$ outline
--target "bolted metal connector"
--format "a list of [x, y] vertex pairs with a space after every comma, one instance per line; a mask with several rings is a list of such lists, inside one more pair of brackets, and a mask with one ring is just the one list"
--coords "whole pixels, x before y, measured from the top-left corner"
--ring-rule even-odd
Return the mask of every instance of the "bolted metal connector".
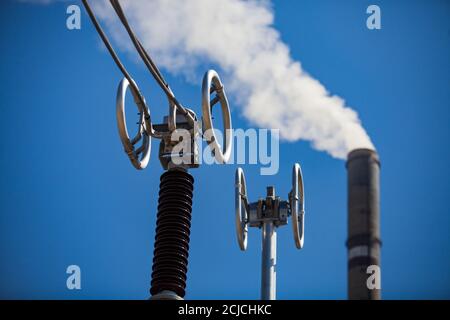
[[250, 227], [256, 227], [261, 228], [264, 222], [272, 222], [276, 227], [287, 224], [287, 220], [290, 213], [289, 209], [289, 205], [287, 201], [281, 200], [279, 196], [276, 196], [274, 186], [267, 186], [267, 194], [265, 199], [261, 198], [256, 202], [249, 204], [249, 220], [248, 222]]
[[176, 128], [173, 132], [169, 130], [168, 121], [168, 116], [164, 117], [163, 124], [153, 126], [163, 133], [163, 136], [160, 142], [159, 153], [159, 159], [162, 166], [165, 170], [177, 167], [181, 167], [186, 169], [199, 167], [199, 148], [197, 139], [201, 134], [201, 128], [200, 123], [192, 111], [194, 122], [189, 121], [184, 115], [177, 114], [176, 119]]

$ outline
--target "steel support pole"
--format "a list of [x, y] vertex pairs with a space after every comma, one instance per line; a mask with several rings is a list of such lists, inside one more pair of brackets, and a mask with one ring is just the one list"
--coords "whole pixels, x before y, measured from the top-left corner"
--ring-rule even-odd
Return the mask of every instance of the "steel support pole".
[[262, 230], [262, 267], [261, 296], [261, 300], [276, 300], [276, 253], [277, 239], [276, 228], [273, 222], [268, 221], [263, 223]]

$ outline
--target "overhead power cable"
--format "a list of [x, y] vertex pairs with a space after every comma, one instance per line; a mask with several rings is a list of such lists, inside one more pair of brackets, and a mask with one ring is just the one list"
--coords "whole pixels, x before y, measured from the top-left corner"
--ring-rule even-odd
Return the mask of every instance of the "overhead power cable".
[[[188, 112], [178, 101], [156, 65], [150, 56], [146, 51], [129, 24], [122, 8], [118, 0], [110, 0], [110, 2], [121, 22], [124, 26], [139, 55], [155, 80], [164, 92], [171, 104], [175, 105], [178, 111], [186, 115]], [[144, 99], [138, 88], [117, 55], [110, 42], [97, 20], [87, 0], [82, 0], [83, 4], [87, 10], [88, 14], [101, 38], [108, 50], [110, 54], [124, 76], [129, 82], [133, 91], [137, 94], [139, 101], [142, 105], [146, 105]]]

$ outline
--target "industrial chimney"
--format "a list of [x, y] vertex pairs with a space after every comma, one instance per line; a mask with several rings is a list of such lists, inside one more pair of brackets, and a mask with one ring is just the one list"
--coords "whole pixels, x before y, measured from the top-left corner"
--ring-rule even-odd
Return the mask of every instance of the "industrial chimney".
[[348, 175], [348, 237], [347, 241], [348, 257], [348, 298], [352, 300], [377, 300], [381, 298], [381, 287], [379, 287], [380, 273], [380, 246], [381, 248], [379, 217], [379, 205], [380, 201], [379, 188], [379, 180], [380, 162], [376, 151], [368, 149], [355, 149], [349, 153], [346, 164]]

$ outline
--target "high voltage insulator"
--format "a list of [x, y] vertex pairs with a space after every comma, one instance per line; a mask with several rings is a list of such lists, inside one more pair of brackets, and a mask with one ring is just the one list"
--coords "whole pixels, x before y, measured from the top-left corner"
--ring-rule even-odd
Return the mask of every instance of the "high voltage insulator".
[[244, 251], [247, 249], [247, 244], [248, 226], [262, 228], [262, 260], [261, 283], [261, 300], [276, 300], [276, 228], [288, 224], [288, 217], [290, 216], [292, 221], [295, 244], [298, 249], [302, 249], [304, 242], [304, 191], [303, 178], [300, 165], [296, 163], [293, 168], [292, 179], [292, 188], [288, 195], [288, 201], [283, 200], [278, 196], [275, 195], [275, 188], [272, 186], [267, 187], [267, 194], [265, 199], [261, 197], [257, 202], [250, 203], [248, 199], [246, 182], [243, 170], [239, 167], [236, 171], [235, 180], [235, 219], [237, 239], [240, 249]]
[[[202, 116], [201, 122], [194, 111], [181, 105], [151, 58], [133, 32], [118, 1], [110, 0], [112, 5], [143, 61], [158, 84], [166, 95], [168, 100], [168, 113], [162, 124], [153, 124], [147, 103], [136, 83], [121, 62], [99, 24], [87, 1], [82, 1], [93, 23], [111, 55], [124, 76], [119, 85], [116, 98], [116, 112], [119, 135], [125, 151], [134, 167], [139, 170], [144, 169], [149, 163], [151, 152], [151, 138], [160, 139], [159, 158], [162, 167], [167, 171], [161, 176], [155, 237], [151, 287], [150, 292], [153, 299], [182, 299], [185, 294], [188, 262], [194, 178], [188, 173], [188, 169], [199, 167], [199, 150], [196, 139], [201, 136], [207, 141], [218, 163], [226, 163], [230, 157], [232, 144], [232, 129], [230, 109], [223, 85], [217, 73], [213, 70], [206, 71], [203, 79], [201, 96]], [[129, 87], [137, 108], [139, 117], [137, 134], [130, 139], [126, 122], [125, 107], [126, 93]], [[217, 139], [212, 120], [212, 109], [218, 102], [221, 106], [224, 132], [223, 148]]]
[[[131, 140], [126, 126], [124, 102], [128, 81], [124, 78], [119, 85], [117, 97], [117, 119], [119, 134], [125, 150], [134, 167], [138, 169], [145, 168], [150, 158], [150, 148], [151, 136], [161, 139], [159, 150], [159, 159], [164, 169], [168, 170], [161, 177], [158, 207], [157, 223], [155, 239], [151, 286], [152, 299], [178, 299], [183, 298], [185, 294], [189, 247], [194, 178], [186, 171], [190, 168], [199, 167], [197, 137], [202, 135], [201, 126], [195, 113], [189, 109], [187, 115], [177, 114], [176, 105], [169, 104], [169, 115], [165, 117], [163, 124], [154, 125], [144, 117], [146, 105], [142, 106], [137, 103], [138, 110], [141, 115], [138, 125], [138, 134]], [[215, 71], [209, 70], [204, 77], [202, 88], [203, 136], [210, 135], [208, 141], [217, 160], [221, 163], [228, 162], [231, 150], [231, 117], [225, 91], [218, 75]], [[222, 149], [214, 133], [211, 113], [211, 109], [216, 102], [220, 102], [223, 113], [225, 133]], [[173, 139], [173, 134], [180, 128], [186, 130], [189, 146], [190, 153], [184, 150], [175, 152], [174, 148], [178, 145], [179, 139]], [[216, 93], [216, 98], [210, 99], [212, 93]], [[141, 147], [134, 148], [140, 141]]]
[[192, 204], [194, 179], [189, 173], [178, 170], [169, 170], [161, 176], [155, 239], [151, 287], [150, 293], [153, 295], [167, 291], [176, 293], [180, 297], [185, 297], [186, 279], [188, 261]]

